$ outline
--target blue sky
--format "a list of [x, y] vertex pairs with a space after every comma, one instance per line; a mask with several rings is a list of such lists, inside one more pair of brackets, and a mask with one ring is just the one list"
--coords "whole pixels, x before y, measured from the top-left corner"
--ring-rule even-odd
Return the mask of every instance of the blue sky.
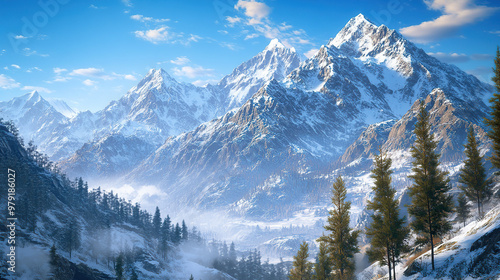
[[231, 0], [187, 1], [131, 0], [1, 0], [0, 18], [0, 83], [0, 101], [11, 99], [36, 89], [47, 99], [62, 99], [75, 109], [97, 111], [113, 100], [120, 98], [146, 74], [149, 69], [162, 67], [178, 80], [198, 84], [217, 81], [241, 63], [264, 49], [271, 39], [276, 37], [301, 53], [309, 55], [337, 34], [349, 19], [361, 13], [378, 25], [383, 24], [398, 31], [429, 53], [448, 63], [452, 63], [485, 81], [490, 81], [493, 56], [500, 41], [500, 5], [499, 1], [461, 0], [410, 0], [368, 1], [290, 0], [286, 1], [270, 0], [253, 1]]

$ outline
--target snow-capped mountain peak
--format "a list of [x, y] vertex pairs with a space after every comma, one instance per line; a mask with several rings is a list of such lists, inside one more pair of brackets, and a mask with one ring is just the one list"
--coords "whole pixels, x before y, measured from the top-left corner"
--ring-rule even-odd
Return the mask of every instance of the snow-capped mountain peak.
[[284, 79], [291, 71], [299, 66], [300, 62], [300, 57], [297, 53], [294, 48], [288, 48], [277, 39], [273, 39], [265, 49], [254, 57], [235, 68], [232, 73], [224, 77], [217, 85], [220, 89], [223, 96], [228, 96], [228, 103], [225, 112], [237, 108], [242, 105], [267, 82], [273, 79], [280, 81]]
[[[270, 51], [274, 49], [288, 49], [284, 46], [285, 45], [281, 43], [279, 39], [275, 38], [276, 39], [272, 39], [270, 43], [266, 46], [265, 50], [268, 51]], [[295, 49], [293, 48], [291, 48], [289, 49], [295, 52]]]
[[29, 102], [31, 102], [35, 103], [41, 101], [42, 98], [41, 97], [39, 93], [35, 90], [33, 91], [28, 95], [27, 96]]
[[178, 82], [173, 78], [163, 69], [159, 68], [160, 69], [150, 69], [144, 78], [139, 82], [137, 86], [133, 87], [128, 93], [143, 93], [155, 88], [158, 90], [162, 87], [166, 87], [178, 84]]
[[361, 13], [359, 15], [349, 20], [349, 21], [336, 36], [333, 40], [330, 41], [328, 45], [332, 45], [339, 48], [346, 43], [350, 43], [358, 41], [363, 38], [367, 34], [371, 33], [378, 28], [376, 25], [367, 19]]
[[338, 34], [329, 42], [328, 46], [333, 46], [341, 50], [348, 55], [356, 57], [375, 57], [379, 54], [393, 56], [409, 55], [407, 49], [417, 50], [418, 49], [405, 39], [397, 32], [388, 28], [384, 25], [377, 26], [361, 14], [353, 18], [352, 18]]

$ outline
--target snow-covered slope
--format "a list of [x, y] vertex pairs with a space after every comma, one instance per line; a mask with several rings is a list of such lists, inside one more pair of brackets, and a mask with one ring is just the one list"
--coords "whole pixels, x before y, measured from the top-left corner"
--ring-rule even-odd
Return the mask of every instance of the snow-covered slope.
[[[487, 213], [482, 219], [472, 220], [464, 227], [456, 228], [453, 233], [445, 237], [444, 241], [435, 248], [435, 270], [431, 270], [430, 250], [417, 257], [410, 256], [412, 260], [406, 259], [401, 263], [396, 266], [397, 279], [498, 279], [500, 275], [500, 207], [496, 206]], [[380, 267], [378, 261], [357, 275], [357, 280], [380, 279], [387, 279], [387, 266]]]
[[70, 107], [67, 103], [60, 99], [52, 99], [47, 101], [59, 112], [68, 118], [71, 118], [75, 116], [80, 112]]
[[232, 73], [224, 77], [216, 86], [218, 91], [221, 91], [226, 100], [225, 108], [226, 112], [232, 109], [238, 108], [242, 105], [267, 82], [273, 79], [280, 81], [284, 79], [290, 72], [299, 66], [300, 62], [300, 57], [293, 48], [287, 48], [277, 39], [273, 39], [267, 47], [261, 52], [251, 59], [243, 63], [234, 69]]

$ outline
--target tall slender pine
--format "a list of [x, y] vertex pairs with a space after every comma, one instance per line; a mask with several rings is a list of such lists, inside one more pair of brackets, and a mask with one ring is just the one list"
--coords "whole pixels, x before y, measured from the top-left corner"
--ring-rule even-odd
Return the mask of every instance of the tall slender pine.
[[436, 151], [437, 144], [433, 135], [430, 131], [429, 115], [422, 100], [420, 107], [414, 132], [416, 136], [416, 140], [411, 150], [413, 160], [413, 174], [409, 176], [414, 182], [410, 189], [409, 193], [412, 199], [412, 203], [408, 208], [408, 213], [414, 217], [411, 226], [419, 236], [417, 242], [423, 244], [428, 243], [431, 248], [431, 253], [432, 271], [435, 267], [434, 262], [434, 244], [435, 238], [443, 235], [451, 229], [451, 225], [447, 218], [453, 209], [453, 204], [452, 197], [446, 193], [450, 190], [449, 179], [446, 172], [439, 169], [439, 155]]
[[162, 222], [160, 211], [158, 207], [156, 207], [155, 213], [153, 217], [153, 236], [157, 238], [160, 238], [161, 234], [161, 230]]
[[[395, 264], [403, 250], [409, 231], [407, 227], [405, 227], [406, 219], [399, 217], [399, 204], [395, 197], [396, 191], [391, 185], [392, 180], [391, 175], [393, 172], [391, 169], [392, 160], [380, 150], [380, 154], [375, 157], [374, 162], [374, 166], [371, 177], [375, 180], [373, 189], [374, 193], [374, 199], [368, 202], [367, 208], [376, 211], [372, 216], [373, 221], [367, 229], [366, 234], [371, 237], [371, 247], [368, 251], [368, 255], [371, 261], [379, 261], [383, 264], [387, 264], [389, 271], [389, 279], [396, 279], [395, 272]], [[390, 274], [394, 271], [394, 276]]]
[[493, 150], [492, 155], [489, 159], [495, 168], [500, 169], [500, 50], [498, 46], [497, 49], [496, 56], [494, 60], [495, 67], [493, 68], [494, 76], [491, 78], [495, 85], [496, 91], [490, 99], [491, 117], [490, 119], [485, 119], [485, 123], [489, 126], [491, 130], [488, 133], [489, 138], [493, 141], [492, 146]]
[[309, 251], [308, 244], [304, 241], [301, 245], [299, 250], [296, 256], [294, 256], [293, 267], [290, 272], [289, 279], [292, 280], [312, 280], [312, 265], [307, 259], [309, 256]]
[[332, 278], [341, 280], [346, 279], [352, 279], [354, 276], [355, 265], [354, 260], [354, 254], [360, 251], [356, 242], [360, 231], [354, 231], [349, 227], [350, 219], [350, 211], [351, 203], [346, 201], [347, 191], [344, 183], [341, 177], [339, 175], [333, 185], [332, 194], [332, 201], [334, 208], [329, 212], [328, 223], [324, 228], [332, 233], [328, 235], [324, 235], [317, 240], [326, 243], [329, 251], [332, 262]]
[[490, 181], [487, 180], [486, 169], [483, 164], [478, 148], [474, 132], [473, 126], [470, 126], [465, 147], [466, 161], [465, 159], [463, 168], [461, 169], [459, 181], [463, 186], [460, 187], [469, 200], [477, 203], [478, 211], [478, 215], [481, 216], [481, 212], [484, 201], [488, 200], [492, 194], [492, 187]]
[[461, 221], [462, 221], [464, 226], [466, 225], [466, 221], [470, 214], [470, 207], [467, 203], [467, 200], [464, 194], [462, 192], [457, 199], [457, 204], [458, 204], [456, 208], [457, 214], [457, 218]]

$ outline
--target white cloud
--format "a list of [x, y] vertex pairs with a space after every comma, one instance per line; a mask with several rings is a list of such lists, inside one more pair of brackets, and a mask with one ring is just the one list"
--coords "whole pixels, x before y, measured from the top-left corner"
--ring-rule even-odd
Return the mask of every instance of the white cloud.
[[20, 66], [15, 64], [11, 64], [12, 67], [17, 69], [21, 69], [21, 67]]
[[60, 74], [64, 72], [66, 72], [69, 70], [62, 68], [61, 68], [55, 67], [57, 68], [53, 68], [53, 72], [56, 74]]
[[93, 86], [98, 82], [89, 79], [84, 80], [82, 83], [86, 86], [90, 86], [88, 87]]
[[5, 89], [11, 89], [20, 87], [20, 83], [17, 82], [13, 79], [3, 74], [0, 74], [0, 88]]
[[471, 60], [491, 60], [493, 59], [493, 55], [487, 54], [474, 54], [470, 55], [454, 53], [448, 53], [438, 52], [434, 53], [430, 52], [428, 54], [446, 63], [462, 63], [467, 62]]
[[235, 6], [235, 9], [240, 10], [240, 9], [244, 10], [245, 15], [250, 18], [249, 23], [253, 24], [257, 24], [261, 22], [261, 20], [267, 18], [271, 11], [270, 7], [265, 4], [266, 3], [251, 1], [247, 1], [239, 0]]
[[314, 56], [319, 50], [319, 49], [314, 48], [312, 49], [311, 49], [305, 53], [303, 54], [308, 58], [310, 58]]
[[48, 83], [57, 82], [65, 82], [72, 79], [71, 77], [55, 77], [53, 81], [51, 82]]
[[32, 67], [25, 71], [28, 73], [30, 73], [34, 70], [42, 72], [43, 70], [38, 67], [34, 66], [36, 67]]
[[254, 33], [250, 34], [245, 37], [245, 40], [252, 39], [260, 36], [258, 35], [260, 34]]
[[134, 75], [128, 74], [127, 74], [123, 75], [123, 77], [124, 79], [133, 81], [137, 80], [137, 79]]
[[104, 7], [97, 6], [93, 4], [92, 3], [89, 7], [89, 8], [97, 10], [104, 9]]
[[29, 48], [24, 48], [22, 51], [24, 56], [30, 56], [35, 55], [43, 57], [47, 57], [50, 55], [46, 54], [43, 54], [39, 53], [36, 51]]
[[280, 24], [278, 28], [282, 31], [285, 31], [292, 28], [292, 26], [287, 24], [285, 23], [287, 22], [284, 22]]
[[0, 51], [0, 56], [4, 54], [6, 51], [7, 50], [3, 49]]
[[223, 47], [227, 48], [231, 50], [236, 50], [236, 48], [237, 48], [235, 44], [226, 42], [220, 42], [219, 45]]
[[114, 78], [106, 74], [105, 73], [103, 69], [91, 68], [81, 68], [79, 69], [75, 69], [68, 75], [75, 76], [82, 76], [87, 77], [100, 78], [106, 80], [110, 80]]
[[226, 19], [226, 20], [229, 24], [229, 26], [235, 26], [233, 25], [239, 22], [241, 22], [241, 18], [236, 16], [234, 17], [227, 16]]
[[146, 17], [142, 15], [138, 14], [134, 15], [133, 14], [130, 18], [137, 21], [144, 22], [154, 22], [158, 23], [167, 22], [171, 20], [169, 19], [157, 19], [150, 17]]
[[185, 56], [180, 56], [182, 57], [178, 57], [174, 60], [170, 60], [170, 63], [178, 65], [184, 65], [190, 62], [190, 59]]
[[122, 2], [125, 6], [130, 7], [134, 6], [133, 5], [131, 0], [122, 0]]
[[[63, 82], [72, 79], [72, 77], [81, 77], [97, 79], [106, 80], [113, 80], [119, 78], [136, 81], [136, 77], [131, 74], [120, 74], [114, 73], [108, 74], [102, 69], [92, 67], [88, 68], [81, 68], [72, 70], [66, 77], [61, 74], [69, 71], [67, 69], [57, 68], [53, 68], [54, 73], [56, 73], [56, 76], [54, 80], [47, 83], [58, 82]], [[88, 86], [94, 85], [96, 82], [93, 80], [87, 79], [82, 82]]]
[[40, 93], [52, 93], [52, 91], [46, 88], [37, 86], [26, 86], [22, 87], [22, 90], [31, 91], [36, 91]]
[[21, 40], [29, 39], [28, 38], [28, 37], [21, 35], [17, 35], [13, 37], [16, 39]]
[[188, 44], [190, 42], [197, 42], [202, 39], [202, 37], [197, 35], [190, 34], [190, 36], [187, 40]]
[[160, 42], [164, 42], [169, 40], [172, 39], [168, 31], [168, 27], [164, 26], [161, 27], [156, 29], [152, 29], [144, 31], [136, 31], [134, 32], [136, 36], [137, 37], [146, 40], [155, 44], [156, 44]]
[[[290, 48], [296, 45], [312, 45], [305, 31], [301, 29], [297, 30], [294, 30], [292, 25], [290, 25], [285, 22], [278, 24], [273, 23], [269, 18], [272, 9], [263, 2], [249, 1], [239, 0], [234, 7], [237, 11], [242, 11], [245, 17], [244, 25], [252, 27], [255, 32], [248, 35], [249, 30], [245, 28], [241, 32], [245, 37], [246, 40], [262, 36], [268, 39], [273, 39], [278, 38], [286, 47]], [[227, 17], [226, 19], [231, 23], [232, 18]]]
[[423, 0], [430, 10], [442, 11], [442, 15], [436, 19], [423, 22], [417, 25], [401, 28], [400, 32], [404, 35], [419, 43], [427, 43], [451, 36], [457, 32], [462, 26], [474, 23], [492, 15], [498, 8], [476, 5], [474, 0], [462, 0], [458, 1], [440, 0]]
[[[490, 31], [489, 33], [500, 36], [500, 30], [498, 31]], [[4, 49], [3, 51], [5, 51]]]
[[185, 66], [181, 68], [173, 68], [174, 74], [178, 76], [184, 76], [189, 78], [193, 78], [207, 76], [213, 76], [214, 74], [214, 70], [212, 69], [207, 69], [200, 66], [197, 67]]

